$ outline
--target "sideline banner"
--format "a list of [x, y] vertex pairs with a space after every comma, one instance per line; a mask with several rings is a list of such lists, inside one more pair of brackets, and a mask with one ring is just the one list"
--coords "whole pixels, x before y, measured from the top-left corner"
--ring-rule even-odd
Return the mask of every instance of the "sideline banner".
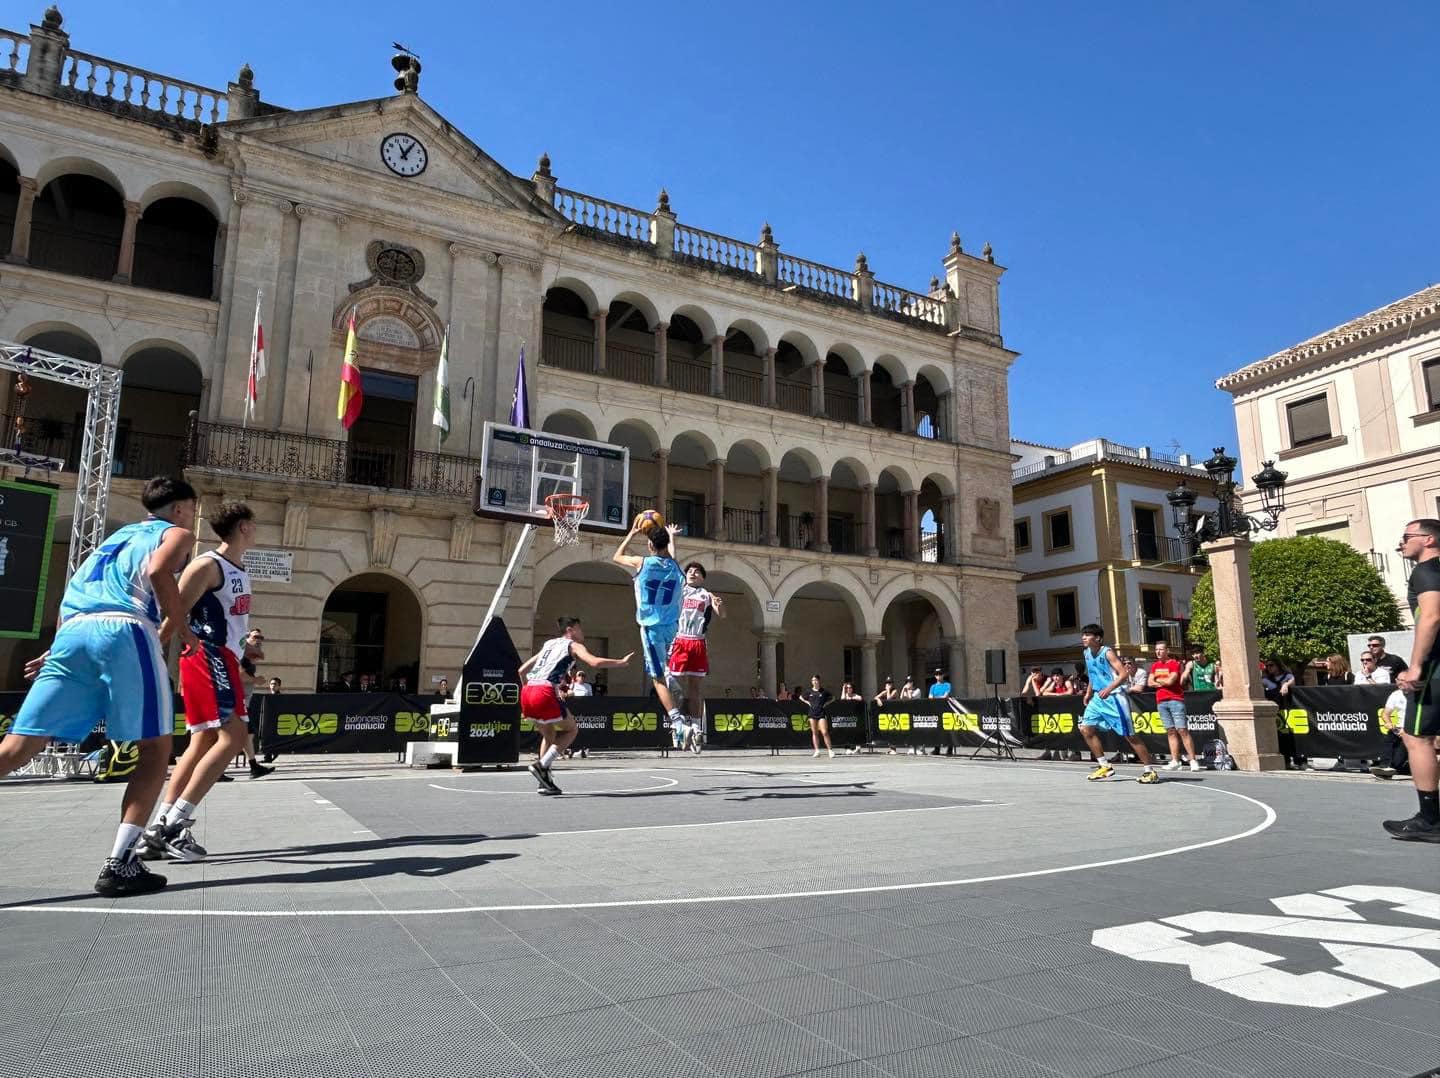
[[1292, 690], [1288, 706], [1281, 709], [1281, 719], [1297, 737], [1297, 750], [1308, 756], [1356, 758], [1378, 756], [1385, 750], [1389, 732], [1381, 728], [1380, 715], [1388, 698], [1395, 689], [1392, 685], [1351, 685], [1347, 686], [1299, 687]]
[[955, 700], [962, 710], [958, 714], [949, 699], [925, 699], [894, 700], [884, 704], [872, 704], [871, 740], [884, 745], [927, 747], [946, 746], [977, 747], [998, 730], [1014, 739], [1016, 735], [1016, 725], [1005, 700], [999, 701], [1000, 714], [996, 715], [997, 703], [993, 697], [988, 699], [968, 698]]
[[[1017, 697], [1012, 701], [1016, 715], [1016, 736], [1023, 740], [1027, 748], [1088, 752], [1079, 730], [1085, 700], [1080, 696]], [[1216, 738], [1224, 739], [1223, 729], [1216, 719], [1212, 708], [1222, 693], [1213, 691], [1184, 694], [1187, 721], [1198, 752], [1202, 750], [1204, 743]], [[1168, 744], [1153, 693], [1130, 693], [1132, 716], [1137, 733], [1152, 752], [1168, 752]], [[1122, 738], [1103, 730], [1100, 738], [1107, 749], [1112, 751], [1124, 743]]]
[[[807, 706], [801, 701], [721, 698], [706, 700], [707, 722], [707, 744], [714, 747], [809, 748], [812, 744]], [[864, 701], [836, 701], [825, 707], [832, 745], [847, 747], [863, 744], [867, 739], [866, 711]]]
[[438, 695], [415, 695], [386, 693], [255, 694], [248, 703], [259, 714], [260, 746], [265, 753], [284, 754], [317, 752], [358, 753], [403, 751], [408, 741], [430, 740], [430, 705], [442, 701]]

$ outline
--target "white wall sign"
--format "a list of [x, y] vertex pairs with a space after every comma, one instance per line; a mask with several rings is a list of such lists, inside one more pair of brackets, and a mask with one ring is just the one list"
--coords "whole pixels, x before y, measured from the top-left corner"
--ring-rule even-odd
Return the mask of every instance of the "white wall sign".
[[779, 612], [781, 609], [781, 603], [777, 600], [766, 600], [766, 608], [768, 612]]
[[[1440, 921], [1440, 894], [1400, 887], [1354, 886], [1287, 896], [1271, 900], [1282, 916], [1205, 911], [1094, 931], [1091, 944], [1137, 960], [1184, 965], [1196, 981], [1251, 1001], [1331, 1008], [1385, 993], [1387, 988], [1409, 988], [1440, 980], [1440, 967], [1420, 952], [1440, 953], [1440, 930], [1401, 924], [1370, 922], [1350, 907], [1357, 903], [1383, 903], [1410, 917]], [[1273, 967], [1285, 957], [1230, 940], [1204, 944], [1192, 942], [1192, 934], [1252, 936], [1312, 940], [1335, 960], [1329, 969], [1299, 973]]]
[[293, 551], [262, 549], [251, 549], [244, 555], [243, 564], [253, 582], [259, 581], [288, 583], [292, 581]]

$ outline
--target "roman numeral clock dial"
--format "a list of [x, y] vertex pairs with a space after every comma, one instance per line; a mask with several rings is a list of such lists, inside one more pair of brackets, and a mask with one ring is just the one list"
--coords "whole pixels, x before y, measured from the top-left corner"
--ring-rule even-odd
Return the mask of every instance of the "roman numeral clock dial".
[[391, 172], [404, 177], [414, 177], [423, 172], [428, 165], [428, 153], [418, 138], [405, 133], [393, 133], [382, 139], [380, 150], [382, 159]]

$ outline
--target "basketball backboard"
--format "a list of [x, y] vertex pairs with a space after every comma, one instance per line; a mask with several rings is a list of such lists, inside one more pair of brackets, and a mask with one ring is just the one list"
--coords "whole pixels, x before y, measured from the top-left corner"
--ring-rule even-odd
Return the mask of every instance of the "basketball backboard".
[[476, 514], [533, 523], [546, 519], [545, 498], [552, 494], [572, 494], [586, 497], [591, 505], [583, 527], [622, 532], [628, 531], [628, 494], [629, 450], [623, 446], [487, 422], [484, 428], [481, 474], [477, 477], [473, 507]]

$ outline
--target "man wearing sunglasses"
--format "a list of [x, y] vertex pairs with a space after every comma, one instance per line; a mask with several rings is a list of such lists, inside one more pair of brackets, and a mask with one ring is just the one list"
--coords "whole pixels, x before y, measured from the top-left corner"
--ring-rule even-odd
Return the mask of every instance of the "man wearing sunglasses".
[[1413, 650], [1409, 667], [1395, 678], [1395, 685], [1406, 694], [1401, 731], [1419, 801], [1419, 813], [1407, 820], [1384, 820], [1384, 829], [1396, 839], [1440, 843], [1440, 765], [1437, 761], [1436, 744], [1440, 734], [1440, 519], [1424, 518], [1407, 523], [1396, 552], [1416, 563], [1410, 577], [1407, 597], [1414, 624]]

